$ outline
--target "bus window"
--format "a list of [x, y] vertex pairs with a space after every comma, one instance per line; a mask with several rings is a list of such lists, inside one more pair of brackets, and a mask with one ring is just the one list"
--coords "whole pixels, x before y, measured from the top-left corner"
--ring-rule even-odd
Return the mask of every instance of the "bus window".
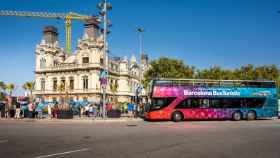
[[242, 106], [242, 99], [238, 98], [223, 98], [221, 104], [222, 104], [224, 108], [241, 108]]
[[192, 98], [191, 101], [191, 108], [199, 108], [200, 106], [200, 99], [196, 98]]
[[182, 109], [191, 108], [191, 99], [185, 98], [187, 99], [185, 99], [178, 104], [175, 108], [178, 109]]
[[153, 110], [159, 110], [165, 107], [166, 107], [171, 104], [171, 102], [175, 100], [175, 99], [174, 97], [170, 97], [168, 98], [153, 98], [152, 101], [151, 110], [150, 108], [151, 112]]
[[213, 108], [223, 108], [223, 105], [221, 100], [223, 99], [221, 98], [212, 98], [210, 101], [210, 107]]
[[251, 108], [260, 108], [264, 105], [265, 99], [266, 98], [247, 98], [246, 97], [245, 102], [246, 107]]
[[200, 108], [209, 108], [209, 99], [201, 99], [201, 104]]

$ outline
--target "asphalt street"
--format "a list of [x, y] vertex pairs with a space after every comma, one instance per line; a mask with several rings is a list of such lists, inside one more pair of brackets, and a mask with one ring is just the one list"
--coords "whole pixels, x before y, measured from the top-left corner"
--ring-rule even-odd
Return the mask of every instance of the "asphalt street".
[[79, 157], [92, 158], [200, 158], [204, 157], [223, 158], [280, 158], [280, 120], [275, 120], [241, 121], [237, 122], [231, 121], [187, 121], [178, 123], [168, 122], [154, 122], [134, 121], [120, 122], [68, 121], [58, 121], [0, 120], [0, 158], [75, 158]]

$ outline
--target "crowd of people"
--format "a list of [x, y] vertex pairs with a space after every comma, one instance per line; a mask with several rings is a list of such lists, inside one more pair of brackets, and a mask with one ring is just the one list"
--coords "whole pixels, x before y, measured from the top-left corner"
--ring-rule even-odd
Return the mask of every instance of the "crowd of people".
[[43, 110], [42, 108], [43, 106], [41, 102], [32, 102], [28, 104], [22, 104], [19, 102], [10, 103], [7, 101], [4, 101], [0, 102], [0, 118], [11, 118], [20, 119], [25, 117], [41, 119], [43, 118]]
[[[102, 103], [96, 104], [98, 103], [93, 103], [83, 106], [78, 106], [76, 107], [76, 111], [71, 107], [69, 108], [62, 106], [57, 103], [43, 104], [43, 102], [36, 102], [34, 101], [27, 104], [21, 104], [18, 102], [12, 103], [14, 104], [10, 106], [8, 102], [0, 102], [0, 118], [13, 118], [17, 119], [28, 118], [35, 118], [37, 119], [50, 118], [54, 119], [59, 118], [59, 112], [64, 111], [70, 111], [72, 114], [76, 114], [80, 117], [89, 117], [94, 118], [103, 117], [102, 112], [103, 108], [102, 107]], [[109, 116], [110, 112], [115, 111], [119, 111], [119, 113], [129, 117], [130, 118], [134, 118], [138, 117], [143, 107], [140, 103], [138, 106], [135, 102], [132, 101], [125, 106], [117, 106], [114, 103], [110, 102], [106, 105], [105, 116]]]

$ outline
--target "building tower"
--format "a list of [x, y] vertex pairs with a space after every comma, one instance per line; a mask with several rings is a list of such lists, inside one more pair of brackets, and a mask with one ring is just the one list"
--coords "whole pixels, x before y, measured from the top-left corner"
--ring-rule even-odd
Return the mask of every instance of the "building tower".
[[46, 44], [48, 45], [52, 45], [54, 46], [58, 41], [58, 32], [56, 27], [52, 26], [46, 26], [43, 31], [44, 37], [43, 37], [44, 39]]

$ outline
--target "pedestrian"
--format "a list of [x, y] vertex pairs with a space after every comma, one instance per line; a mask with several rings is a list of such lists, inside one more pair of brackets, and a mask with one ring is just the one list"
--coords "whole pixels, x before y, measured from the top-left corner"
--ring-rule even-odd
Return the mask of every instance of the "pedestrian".
[[41, 108], [39, 107], [37, 107], [36, 110], [36, 118], [38, 119], [42, 119], [42, 112], [43, 112]]
[[96, 108], [97, 117], [101, 117], [101, 108], [100, 104], [97, 104], [97, 110]]
[[84, 112], [84, 107], [80, 106], [80, 116], [82, 119]]
[[136, 118], [137, 118], [138, 112], [138, 107], [136, 103], [133, 103], [133, 117]]
[[28, 114], [29, 118], [33, 118], [33, 110], [34, 106], [33, 102], [30, 102], [28, 105]]
[[131, 100], [130, 104], [129, 102], [127, 106], [128, 110], [128, 114], [131, 119], [133, 116], [133, 110], [134, 106]]
[[37, 104], [36, 111], [37, 115], [37, 119], [42, 119], [43, 117], [43, 109], [44, 105], [42, 101], [39, 101], [41, 102]]
[[5, 104], [5, 118], [8, 118], [9, 116], [9, 105], [7, 101]]
[[93, 115], [93, 107], [94, 106], [90, 105], [88, 111], [88, 117], [92, 117]]
[[56, 119], [58, 119], [59, 107], [59, 105], [57, 103], [54, 109], [54, 115]]
[[51, 118], [52, 118], [52, 108], [53, 104], [48, 104], [48, 117]]
[[2, 102], [0, 104], [0, 117], [1, 119], [5, 117], [5, 104], [6, 103]]
[[97, 116], [97, 107], [95, 103], [93, 106], [93, 117], [96, 118]]
[[21, 108], [21, 104], [18, 102], [16, 102], [15, 105], [15, 119], [20, 119]]
[[78, 111], [79, 118], [81, 118], [81, 107], [79, 105], [77, 109]]

